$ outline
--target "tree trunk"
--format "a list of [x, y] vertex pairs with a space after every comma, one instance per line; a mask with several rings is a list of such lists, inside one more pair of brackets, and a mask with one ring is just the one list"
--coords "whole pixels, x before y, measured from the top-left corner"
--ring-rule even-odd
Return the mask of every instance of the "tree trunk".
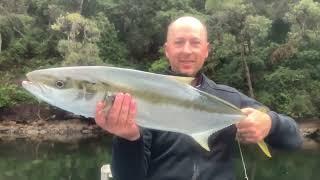
[[2, 43], [2, 37], [0, 32], [0, 53], [1, 55]]
[[83, 1], [85, 0], [80, 0], [79, 10], [79, 14], [82, 14], [83, 5]]
[[252, 53], [252, 47], [251, 40], [249, 37], [247, 41], [248, 47], [248, 54], [251, 55]]
[[249, 90], [249, 96], [253, 98], [254, 98], [254, 94], [252, 86], [251, 76], [250, 74], [250, 70], [248, 66], [245, 58], [244, 57], [246, 47], [245, 46], [243, 42], [242, 44], [241, 59], [242, 59], [244, 67], [246, 77], [247, 81], [247, 83]]

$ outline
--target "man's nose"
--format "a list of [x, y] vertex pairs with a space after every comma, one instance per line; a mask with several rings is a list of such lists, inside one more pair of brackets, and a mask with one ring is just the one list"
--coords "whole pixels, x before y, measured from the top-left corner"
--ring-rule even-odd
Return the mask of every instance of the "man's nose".
[[183, 51], [184, 53], [188, 53], [188, 54], [192, 52], [192, 50], [189, 42], [187, 42], [184, 44]]

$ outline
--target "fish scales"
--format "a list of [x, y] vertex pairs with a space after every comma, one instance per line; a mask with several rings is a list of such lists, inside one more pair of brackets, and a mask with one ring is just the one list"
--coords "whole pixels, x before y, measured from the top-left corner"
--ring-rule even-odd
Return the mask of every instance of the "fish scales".
[[166, 131], [171, 131], [180, 133], [184, 133], [193, 137], [200, 134], [207, 132], [205, 136], [200, 138], [206, 138], [211, 134], [232, 124], [238, 121], [244, 117], [240, 110], [236, 107], [214, 96], [199, 90], [187, 84], [174, 80], [168, 76], [135, 70], [120, 68], [101, 66], [80, 66], [76, 67], [67, 67], [38, 70], [26, 74], [29, 81], [23, 81], [24, 88], [40, 99], [52, 105], [73, 113], [88, 117], [94, 117], [96, 104], [107, 96], [120, 92], [130, 93], [135, 98], [137, 105], [137, 114], [136, 121], [139, 126]]

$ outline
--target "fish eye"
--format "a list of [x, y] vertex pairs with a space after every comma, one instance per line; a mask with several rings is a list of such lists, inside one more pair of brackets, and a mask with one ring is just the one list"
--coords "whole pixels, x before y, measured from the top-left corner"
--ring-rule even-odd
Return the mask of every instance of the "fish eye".
[[61, 89], [62, 88], [63, 88], [65, 84], [64, 81], [60, 80], [57, 80], [55, 84], [57, 88]]

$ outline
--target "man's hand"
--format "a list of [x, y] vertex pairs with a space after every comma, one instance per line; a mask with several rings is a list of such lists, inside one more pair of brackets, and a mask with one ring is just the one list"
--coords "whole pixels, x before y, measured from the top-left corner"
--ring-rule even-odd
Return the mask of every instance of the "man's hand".
[[268, 114], [252, 108], [243, 108], [245, 109], [241, 109], [241, 110], [247, 117], [236, 124], [237, 130], [237, 137], [240, 142], [247, 143], [257, 143], [262, 140], [268, 135], [271, 128], [271, 122], [272, 124], [271, 118]]
[[119, 93], [116, 96], [113, 104], [108, 112], [105, 112], [104, 107], [105, 109], [106, 103], [104, 102], [99, 102], [96, 107], [96, 111], [95, 120], [98, 125], [103, 129], [115, 135], [130, 141], [136, 140], [140, 138], [140, 134], [139, 129], [135, 122], [136, 110], [136, 104], [133, 98], [128, 94]]

